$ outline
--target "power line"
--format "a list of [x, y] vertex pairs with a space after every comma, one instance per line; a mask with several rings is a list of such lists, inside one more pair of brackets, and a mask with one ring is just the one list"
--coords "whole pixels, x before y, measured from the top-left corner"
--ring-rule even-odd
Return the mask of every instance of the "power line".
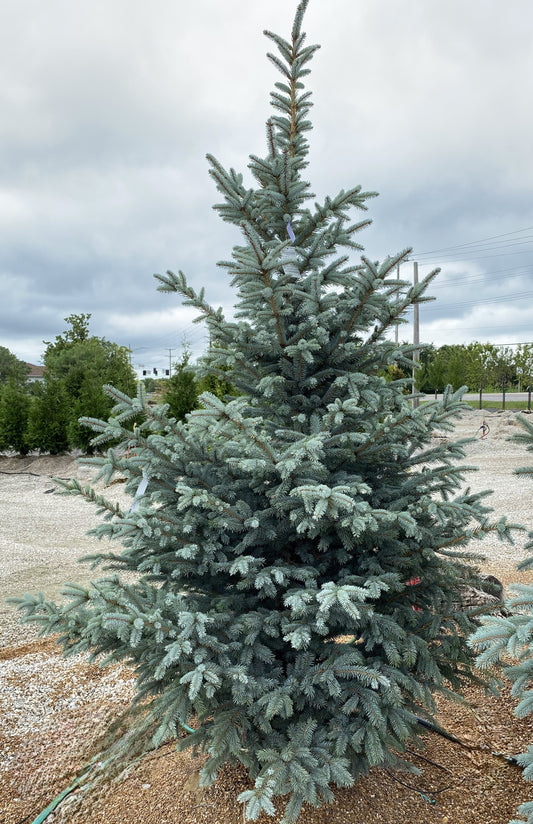
[[[496, 252], [513, 247], [520, 246], [530, 246], [533, 240], [533, 236], [528, 236], [522, 240], [511, 242], [498, 242], [493, 244], [480, 246], [476, 248], [465, 248], [464, 250], [467, 254], [485, 252]], [[440, 252], [438, 260], [451, 255], [455, 256], [462, 251], [459, 249], [452, 249], [451, 250]], [[432, 258], [437, 253], [431, 253], [421, 253], [415, 256], [419, 258], [428, 257]], [[529, 250], [521, 250], [525, 252]]]
[[533, 230], [533, 225], [522, 229], [493, 236], [488, 237], [480, 240], [468, 242], [464, 244], [458, 244], [454, 246], [444, 247], [440, 249], [436, 249], [417, 253], [417, 257], [439, 253], [444, 253], [463, 248], [469, 246], [487, 242], [512, 235], [520, 234], [522, 232]]
[[[509, 274], [513, 277], [523, 277], [515, 273], [523, 272], [524, 275], [532, 273], [532, 267], [528, 265], [521, 266], [490, 272], [484, 274], [478, 273], [471, 275], [464, 275], [462, 274], [447, 278], [444, 280], [437, 280], [432, 283], [432, 290], [437, 289], [444, 289], [457, 284], [469, 284], [479, 282], [491, 282], [491, 278], [502, 275]], [[421, 266], [426, 266], [426, 263], [422, 263]]]
[[488, 304], [500, 302], [504, 300], [507, 301], [521, 300], [527, 298], [533, 297], [533, 291], [527, 291], [529, 292], [511, 293], [503, 295], [497, 295], [485, 298], [478, 298], [471, 301], [455, 302], [452, 304], [440, 304], [439, 307], [428, 307], [423, 314], [428, 314], [429, 312], [442, 311], [453, 308], [454, 309], [462, 307], [474, 306], [482, 304]]
[[156, 338], [148, 344], [141, 346], [133, 346], [132, 351], [136, 353], [158, 349], [163, 345], [163, 349], [165, 343], [178, 343], [184, 340], [191, 342], [199, 342], [209, 336], [206, 330], [200, 329], [196, 326], [188, 325], [172, 333]]
[[[463, 262], [474, 260], [485, 260], [500, 257], [507, 257], [511, 255], [521, 255], [530, 254], [533, 249], [531, 250], [519, 250], [494, 254], [478, 254], [470, 256], [465, 255], [458, 257], [454, 257], [443, 260], [442, 255], [441, 257], [423, 261], [423, 265], [439, 266], [444, 263]], [[418, 257], [417, 255], [413, 254], [410, 259], [414, 259]]]
[[[461, 324], [460, 331], [472, 331], [488, 329], [492, 331], [498, 329], [509, 329], [510, 323], [505, 324], [495, 324], [480, 326], [465, 327]], [[514, 329], [525, 329], [523, 328], [531, 329], [533, 322], [529, 323], [517, 324], [513, 323], [512, 325]], [[455, 329], [450, 331], [450, 328], [440, 327], [432, 327], [432, 333], [439, 332], [444, 333], [448, 333], [451, 331], [458, 331]]]
[[151, 339], [149, 345], [133, 347], [133, 351], [139, 351], [143, 349], [152, 348], [170, 341], [174, 341], [178, 338], [188, 335], [195, 337], [205, 336], [207, 333], [199, 330], [198, 327], [192, 324], [188, 324], [173, 332], [170, 332], [164, 335]]

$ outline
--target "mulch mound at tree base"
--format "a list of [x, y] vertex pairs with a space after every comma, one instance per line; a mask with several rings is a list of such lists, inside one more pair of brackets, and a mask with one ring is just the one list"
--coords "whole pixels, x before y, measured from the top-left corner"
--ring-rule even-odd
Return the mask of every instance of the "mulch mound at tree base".
[[[430, 732], [424, 734], [425, 749], [411, 751], [413, 761], [421, 771], [421, 776], [375, 769], [352, 788], [335, 792], [336, 801], [317, 810], [306, 806], [299, 820], [304, 824], [341, 824], [364, 821], [397, 824], [504, 824], [516, 815], [517, 806], [531, 797], [531, 785], [523, 781], [521, 769], [493, 753], [513, 755], [526, 749], [533, 736], [532, 719], [517, 720], [512, 713], [515, 702], [506, 691], [497, 699], [472, 686], [467, 695], [469, 706], [440, 699], [440, 723], [467, 746], [461, 746]], [[48, 824], [243, 824], [243, 808], [235, 797], [251, 785], [242, 769], [224, 767], [215, 786], [199, 788], [198, 773], [203, 760], [177, 753], [172, 742], [145, 757], [124, 779], [84, 798], [74, 791], [47, 819]], [[90, 746], [125, 705], [100, 700], [64, 711], [51, 727], [17, 740], [11, 738], [1, 741], [3, 767], [0, 766], [0, 821], [4, 824], [30, 823], [70, 783], [89, 756]], [[76, 677], [90, 682], [101, 677], [101, 670], [80, 660]], [[28, 645], [34, 652], [39, 646], [52, 657], [57, 654], [48, 640]], [[258, 824], [280, 821], [284, 802], [278, 801], [276, 818], [261, 816]], [[11, 649], [12, 654], [25, 655], [25, 648]], [[65, 682], [63, 699], [68, 694], [69, 684]], [[3, 650], [3, 657], [10, 654], [10, 650]]]

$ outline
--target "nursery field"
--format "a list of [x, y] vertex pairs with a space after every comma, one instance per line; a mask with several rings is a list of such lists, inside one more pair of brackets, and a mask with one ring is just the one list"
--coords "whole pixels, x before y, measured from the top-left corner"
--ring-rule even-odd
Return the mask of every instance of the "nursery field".
[[[31, 824], [61, 791], [69, 787], [91, 755], [107, 724], [124, 710], [132, 695], [132, 679], [126, 668], [102, 670], [81, 656], [63, 660], [51, 639], [39, 639], [30, 627], [20, 625], [6, 599], [30, 591], [57, 597], [65, 581], [86, 582], [97, 574], [76, 560], [98, 549], [99, 543], [84, 533], [98, 522], [93, 509], [80, 498], [55, 495], [52, 477], [90, 478], [90, 471], [67, 457], [0, 457], [0, 824]], [[522, 752], [533, 739], [532, 719], [517, 720], [512, 714], [514, 702], [505, 691], [497, 698], [471, 687], [465, 704], [439, 700], [440, 722], [461, 744], [428, 732], [423, 735], [424, 749], [412, 751], [412, 762], [421, 770], [418, 776], [375, 769], [352, 788], [337, 792], [335, 803], [316, 810], [307, 807], [300, 820], [306, 824], [337, 824], [363, 821], [396, 824], [504, 824], [515, 815], [518, 804], [531, 798], [531, 785], [523, 781], [521, 770], [501, 756]], [[197, 781], [201, 759], [178, 753], [171, 743], [145, 757], [125, 777], [96, 793], [83, 796], [74, 789], [45, 821], [57, 824], [172, 824], [242, 824], [243, 811], [235, 796], [249, 785], [240, 769], [224, 768], [214, 788], [200, 788]], [[454, 433], [437, 433], [437, 437], [476, 438], [467, 448], [466, 464], [479, 467], [468, 479], [472, 489], [494, 489], [491, 503], [496, 513], [533, 530], [533, 479], [513, 475], [515, 468], [533, 464], [533, 455], [507, 440], [517, 429], [515, 413], [470, 411], [464, 414]], [[525, 537], [519, 537], [513, 547], [490, 538], [474, 548], [487, 556], [482, 568], [498, 577], [505, 586], [514, 581], [531, 582], [532, 573], [516, 573], [515, 566], [524, 554]], [[124, 488], [116, 483], [104, 491], [107, 498], [120, 500]], [[480, 438], [483, 420], [490, 429], [484, 440]], [[260, 817], [261, 824], [280, 819], [276, 819]]]

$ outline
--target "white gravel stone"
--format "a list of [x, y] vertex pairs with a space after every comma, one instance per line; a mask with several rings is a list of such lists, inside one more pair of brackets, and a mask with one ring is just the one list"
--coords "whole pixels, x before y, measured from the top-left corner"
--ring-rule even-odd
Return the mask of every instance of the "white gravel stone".
[[79, 675], [80, 665], [87, 661], [88, 656], [79, 655], [68, 658], [37, 652], [31, 652], [1, 662], [0, 677], [0, 736], [6, 737], [21, 738], [44, 724], [49, 725], [65, 711], [72, 711], [90, 702], [104, 698], [109, 702], [120, 702], [133, 697], [133, 681], [119, 669], [102, 669], [100, 679], [89, 681]]

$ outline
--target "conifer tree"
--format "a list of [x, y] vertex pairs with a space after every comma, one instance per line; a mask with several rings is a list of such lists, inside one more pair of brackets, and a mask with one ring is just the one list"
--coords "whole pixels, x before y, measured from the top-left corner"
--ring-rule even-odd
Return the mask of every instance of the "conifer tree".
[[31, 399], [29, 393], [11, 378], [6, 385], [0, 389], [0, 450], [13, 450], [24, 455], [29, 451], [26, 435], [27, 422]]
[[189, 363], [191, 355], [189, 348], [184, 347], [181, 360], [174, 364], [174, 374], [164, 382], [163, 391], [163, 402], [167, 404], [171, 415], [179, 421], [184, 421], [188, 413], [197, 408], [199, 392], [195, 373]]
[[53, 379], [46, 375], [44, 384], [37, 387], [35, 395], [32, 399], [28, 414], [27, 427], [25, 438], [29, 449], [44, 452], [49, 452], [52, 456], [67, 452], [69, 448], [67, 431], [70, 414], [69, 398], [61, 381]]
[[27, 376], [30, 371], [30, 366], [26, 363], [20, 360], [4, 346], [0, 346], [0, 385], [9, 383], [11, 380], [18, 386], [22, 388], [26, 383]]
[[281, 74], [271, 98], [275, 112], [268, 122], [266, 156], [250, 156], [253, 185], [209, 155], [210, 173], [222, 198], [215, 210], [242, 233], [230, 260], [219, 264], [229, 271], [236, 294], [236, 319], [230, 322], [179, 274], [157, 275], [161, 290], [179, 293], [206, 321], [212, 343], [201, 365], [203, 372], [230, 382], [240, 394], [223, 400], [208, 392], [184, 423], [171, 418], [165, 405], [149, 408], [141, 384], [135, 399], [108, 387], [116, 404], [109, 422], [92, 420], [96, 445], [119, 441], [104, 456], [85, 459], [105, 481], [122, 472], [134, 503], [128, 512], [72, 480], [64, 491], [85, 496], [105, 513], [96, 535], [123, 544], [121, 552], [104, 551], [92, 559], [115, 572], [88, 587], [66, 586], [66, 603], [54, 604], [32, 595], [19, 602], [27, 619], [40, 622], [45, 632], [59, 632], [66, 653], [89, 649], [109, 662], [126, 661], [135, 668], [142, 721], [118, 753], [152, 733], [154, 745], [176, 735], [179, 746], [208, 753], [201, 782], [211, 784], [223, 763], [243, 763], [255, 784], [240, 796], [249, 819], [274, 811], [273, 798], [287, 795], [284, 822], [296, 821], [303, 803], [317, 804], [332, 799], [332, 786], [347, 786], [374, 766], [410, 767], [404, 751], [419, 735], [419, 717], [432, 718], [435, 692], [460, 688], [473, 671], [467, 640], [473, 620], [457, 605], [460, 587], [477, 573], [467, 544], [494, 531], [509, 539], [509, 524], [491, 519], [484, 495], [465, 492], [462, 443], [431, 439], [435, 430], [450, 430], [463, 407], [459, 392], [414, 409], [404, 391], [407, 379], [387, 381], [382, 376], [393, 363], [411, 374], [414, 350], [387, 337], [411, 305], [422, 302], [432, 274], [416, 287], [395, 278], [397, 264], [406, 258], [409, 249], [378, 263], [365, 256], [350, 261], [361, 249], [355, 237], [370, 221], [352, 219], [351, 212], [365, 210], [372, 194], [354, 186], [311, 206], [310, 185], [302, 176], [308, 162], [310, 94], [302, 84], [317, 46], [306, 46], [301, 22], [309, 0], [300, 0], [289, 40], [265, 31], [277, 50], [268, 57]]

